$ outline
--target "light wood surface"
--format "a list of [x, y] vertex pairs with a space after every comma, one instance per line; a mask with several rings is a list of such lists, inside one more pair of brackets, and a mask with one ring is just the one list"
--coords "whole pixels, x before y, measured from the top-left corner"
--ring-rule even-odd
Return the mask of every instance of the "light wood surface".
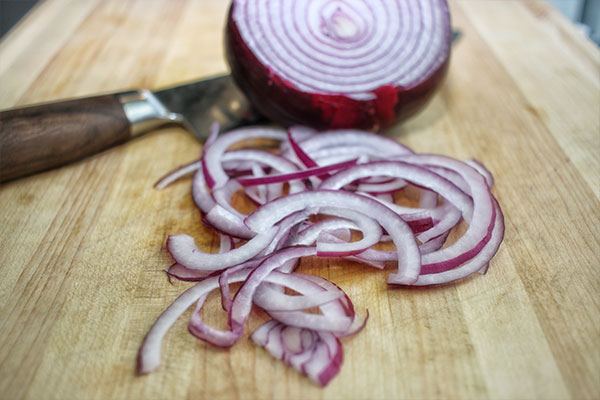
[[[198, 156], [202, 146], [180, 128], [164, 129], [70, 166], [0, 186], [0, 399], [60, 399], [375, 398], [572, 398], [600, 398], [600, 51], [545, 2], [452, 0], [453, 25], [461, 29], [464, 37], [455, 45], [448, 80], [425, 111], [389, 134], [420, 152], [433, 152], [482, 160], [496, 176], [495, 193], [506, 215], [506, 238], [487, 275], [440, 288], [391, 290], [385, 285], [386, 274], [348, 263], [319, 261], [302, 264], [303, 271], [321, 274], [342, 286], [357, 305], [370, 309], [371, 317], [364, 332], [344, 342], [345, 360], [340, 374], [323, 390], [244, 339], [229, 351], [216, 350], [193, 338], [186, 330], [187, 313], [165, 337], [161, 369], [145, 377], [134, 377], [135, 356], [142, 339], [159, 313], [189, 284], [169, 284], [161, 270], [170, 263], [164, 248], [166, 234], [189, 233], [206, 249], [216, 246], [215, 237], [202, 224], [190, 198], [189, 179], [160, 192], [151, 187], [163, 173]], [[155, 88], [226, 71], [221, 43], [226, 0], [45, 0], [0, 43], [0, 108], [137, 87]], [[256, 328], [264, 316], [255, 312], [246, 331]], [[220, 316], [206, 315], [208, 322], [218, 323]]]

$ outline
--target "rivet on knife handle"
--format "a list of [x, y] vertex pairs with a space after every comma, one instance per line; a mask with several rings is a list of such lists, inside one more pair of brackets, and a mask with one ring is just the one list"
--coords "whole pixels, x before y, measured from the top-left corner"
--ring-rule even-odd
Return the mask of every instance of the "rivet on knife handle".
[[177, 114], [169, 113], [149, 91], [134, 91], [118, 94], [113, 94], [38, 105], [9, 110], [0, 113], [0, 183], [67, 164], [99, 152], [126, 141], [133, 136], [168, 122], [178, 120]]

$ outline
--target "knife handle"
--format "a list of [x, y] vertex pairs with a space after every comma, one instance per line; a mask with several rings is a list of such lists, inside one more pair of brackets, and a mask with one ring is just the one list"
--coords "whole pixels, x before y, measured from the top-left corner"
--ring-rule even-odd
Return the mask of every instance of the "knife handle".
[[0, 182], [6, 181], [29, 175], [73, 162], [124, 142], [135, 136], [170, 122], [182, 122], [179, 115], [168, 112], [149, 90], [134, 90], [125, 92], [31, 106], [0, 112]]
[[130, 123], [116, 94], [44, 104], [9, 110], [0, 113], [0, 182], [6, 181], [70, 163], [126, 141], [130, 138]]

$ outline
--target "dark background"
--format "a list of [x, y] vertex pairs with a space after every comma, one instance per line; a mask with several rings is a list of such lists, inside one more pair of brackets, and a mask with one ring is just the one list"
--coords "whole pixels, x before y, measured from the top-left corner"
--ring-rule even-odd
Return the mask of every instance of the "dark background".
[[0, 0], [0, 37], [4, 36], [37, 2], [37, 0]]

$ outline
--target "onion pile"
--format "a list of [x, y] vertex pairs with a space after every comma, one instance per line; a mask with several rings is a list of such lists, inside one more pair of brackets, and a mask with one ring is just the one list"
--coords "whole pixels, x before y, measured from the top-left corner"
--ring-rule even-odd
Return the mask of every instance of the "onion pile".
[[445, 76], [449, 62], [452, 35], [449, 12], [446, 0], [337, 0], [321, 1], [299, 0], [233, 0], [226, 29], [226, 55], [234, 79], [254, 105], [266, 116], [285, 125], [307, 125], [319, 129], [356, 128], [377, 131], [387, 127], [418, 112], [428, 101]]
[[[221, 240], [219, 253], [210, 254], [199, 249], [192, 237], [184, 234], [169, 236], [166, 247], [175, 262], [166, 271], [169, 278], [198, 282], [182, 294], [162, 313], [145, 338], [138, 355], [138, 374], [148, 373], [159, 365], [162, 339], [177, 318], [196, 302], [188, 330], [198, 338], [218, 347], [232, 347], [241, 337], [253, 306], [259, 307], [272, 318], [253, 333], [251, 339], [270, 353], [323, 386], [338, 373], [343, 357], [340, 338], [356, 334], [365, 326], [369, 312], [358, 312], [342, 289], [324, 278], [294, 271], [300, 260], [311, 257], [343, 258], [366, 264], [376, 269], [393, 268], [387, 280], [390, 285], [419, 286], [443, 284], [464, 278], [476, 272], [485, 273], [503, 238], [504, 227], [502, 213], [490, 190], [494, 180], [489, 171], [478, 161], [461, 162], [442, 155], [418, 154], [389, 138], [359, 130], [333, 130], [318, 133], [306, 127], [293, 127], [286, 130], [263, 127], [242, 128], [219, 136], [216, 124], [204, 147], [201, 159], [175, 170], [157, 182], [156, 187], [163, 188], [183, 176], [193, 172], [192, 197], [202, 212], [204, 222], [214, 228]], [[207, 294], [220, 289], [222, 306], [228, 316], [228, 328], [223, 331], [206, 324], [201, 316]], [[232, 200], [242, 195], [257, 206], [248, 216], [235, 208]], [[401, 204], [403, 193], [418, 193], [412, 204]], [[235, 296], [230, 291], [231, 283], [242, 283]], [[264, 143], [277, 142], [277, 147], [265, 149]], [[242, 147], [251, 143], [260, 147]]]

